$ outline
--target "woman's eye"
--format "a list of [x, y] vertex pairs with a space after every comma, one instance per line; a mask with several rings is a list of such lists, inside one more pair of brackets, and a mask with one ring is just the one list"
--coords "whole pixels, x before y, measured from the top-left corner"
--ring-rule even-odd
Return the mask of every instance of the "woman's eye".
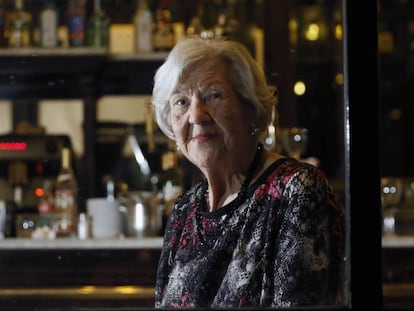
[[222, 92], [218, 91], [211, 91], [206, 94], [205, 99], [206, 101], [210, 101], [218, 99], [221, 99], [223, 96]]
[[171, 103], [175, 106], [184, 106], [188, 101], [187, 102], [186, 98], [180, 97], [175, 97], [177, 98], [172, 98]]
[[176, 101], [175, 104], [175, 105], [180, 106], [184, 106], [186, 104], [186, 100], [184, 99], [180, 99]]

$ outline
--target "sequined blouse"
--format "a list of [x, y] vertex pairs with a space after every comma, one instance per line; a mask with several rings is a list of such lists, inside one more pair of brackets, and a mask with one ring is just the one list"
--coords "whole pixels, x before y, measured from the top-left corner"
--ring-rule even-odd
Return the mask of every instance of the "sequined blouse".
[[207, 188], [206, 180], [199, 182], [178, 198], [172, 210], [166, 230], [157, 272], [155, 302], [155, 308], [226, 308], [277, 307], [319, 305], [328, 305], [341, 303], [343, 278], [344, 256], [344, 217], [343, 208], [335, 201], [335, 197], [324, 173], [311, 165], [288, 158], [284, 158], [272, 163], [255, 183], [249, 186], [241, 203], [235, 204], [236, 200], [212, 212], [203, 212], [202, 206]]

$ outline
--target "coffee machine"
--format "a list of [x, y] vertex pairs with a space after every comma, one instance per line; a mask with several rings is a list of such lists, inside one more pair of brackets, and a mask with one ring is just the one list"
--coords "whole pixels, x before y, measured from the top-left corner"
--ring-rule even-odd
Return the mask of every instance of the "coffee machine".
[[6, 205], [6, 214], [5, 237], [16, 237], [16, 220], [19, 214], [38, 214], [37, 207], [39, 198], [42, 194], [43, 186], [48, 179], [53, 185], [60, 169], [61, 157], [61, 150], [65, 147], [72, 148], [69, 136], [65, 135], [31, 134], [26, 135], [14, 134], [8, 134], [4, 135], [0, 135], [0, 201], [4, 201]]

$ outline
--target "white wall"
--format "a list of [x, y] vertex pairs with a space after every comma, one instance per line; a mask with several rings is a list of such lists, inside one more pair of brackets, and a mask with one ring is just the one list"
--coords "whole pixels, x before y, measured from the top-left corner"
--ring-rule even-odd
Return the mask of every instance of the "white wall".
[[38, 117], [39, 125], [44, 127], [46, 131], [46, 134], [67, 135], [71, 138], [72, 146], [77, 155], [83, 155], [83, 135], [82, 131], [83, 113], [82, 102], [79, 100], [43, 100], [38, 102]]
[[0, 135], [9, 134], [12, 130], [12, 102], [8, 101], [0, 101]]
[[[45, 127], [47, 134], [67, 134], [71, 139], [75, 153], [79, 156], [83, 155], [83, 145], [84, 143], [82, 125], [83, 125], [83, 109], [81, 100], [43, 100], [38, 102], [38, 109], [39, 125]], [[131, 124], [144, 123], [146, 114], [150, 100], [149, 96], [105, 96], [100, 99], [97, 104], [97, 121], [104, 121], [123, 122]], [[2, 111], [0, 109], [0, 120], [2, 123]], [[0, 132], [2, 128], [0, 123]], [[0, 105], [1, 109], [3, 105]]]

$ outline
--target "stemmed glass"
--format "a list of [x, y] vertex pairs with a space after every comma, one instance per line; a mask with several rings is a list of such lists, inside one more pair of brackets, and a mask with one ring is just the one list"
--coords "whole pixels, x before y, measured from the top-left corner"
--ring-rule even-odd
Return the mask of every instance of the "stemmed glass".
[[382, 208], [383, 230], [383, 234], [395, 234], [395, 214], [399, 207], [402, 200], [403, 186], [403, 182], [401, 178], [395, 177], [382, 177], [381, 180], [381, 204]]
[[276, 129], [276, 126], [274, 125], [275, 121], [275, 110], [273, 107], [272, 112], [272, 116], [270, 125], [267, 128], [267, 134], [264, 138], [263, 142], [266, 149], [279, 153], [282, 151], [282, 147], [278, 133], [279, 129]]
[[283, 147], [287, 155], [296, 159], [300, 159], [306, 150], [308, 142], [308, 132], [307, 128], [301, 127], [291, 127], [289, 128], [282, 128], [280, 132], [280, 139]]

